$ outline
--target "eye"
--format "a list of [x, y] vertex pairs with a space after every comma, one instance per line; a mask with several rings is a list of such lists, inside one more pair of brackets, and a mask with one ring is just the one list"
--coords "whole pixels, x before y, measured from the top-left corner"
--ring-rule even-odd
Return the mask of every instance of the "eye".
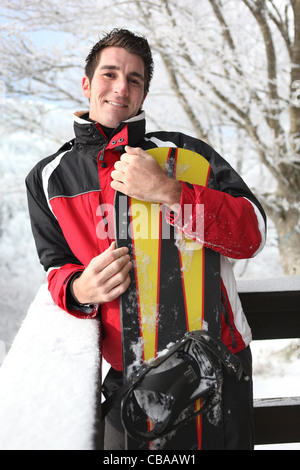
[[114, 78], [114, 73], [110, 72], [107, 72], [103, 75], [109, 78]]
[[137, 78], [129, 78], [128, 81], [131, 85], [136, 86], [141, 86], [141, 81]]

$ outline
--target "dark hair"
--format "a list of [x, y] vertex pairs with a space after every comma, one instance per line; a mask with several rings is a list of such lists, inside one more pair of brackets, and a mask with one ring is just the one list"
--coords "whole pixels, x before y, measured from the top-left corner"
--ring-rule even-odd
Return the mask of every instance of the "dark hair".
[[85, 73], [91, 82], [96, 68], [100, 59], [101, 52], [104, 48], [111, 47], [120, 47], [125, 48], [127, 52], [136, 54], [143, 59], [145, 68], [145, 92], [149, 91], [150, 82], [152, 78], [154, 66], [151, 50], [149, 45], [147, 39], [141, 36], [138, 36], [126, 29], [114, 29], [109, 33], [107, 34], [94, 45], [86, 59]]

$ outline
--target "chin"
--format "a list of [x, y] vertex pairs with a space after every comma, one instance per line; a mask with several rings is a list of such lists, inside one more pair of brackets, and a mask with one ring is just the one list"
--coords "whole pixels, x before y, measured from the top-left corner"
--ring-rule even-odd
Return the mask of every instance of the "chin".
[[127, 116], [123, 116], [119, 115], [121, 116], [115, 116], [111, 119], [104, 120], [104, 122], [102, 122], [103, 125], [110, 128], [116, 128], [119, 124], [119, 123], [128, 119], [128, 117]]

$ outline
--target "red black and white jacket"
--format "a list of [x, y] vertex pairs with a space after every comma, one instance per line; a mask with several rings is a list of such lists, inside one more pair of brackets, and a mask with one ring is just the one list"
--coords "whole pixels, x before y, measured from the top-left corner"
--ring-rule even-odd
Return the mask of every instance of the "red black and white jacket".
[[[157, 147], [173, 147], [186, 148], [200, 154], [208, 160], [212, 169], [208, 187], [192, 185], [182, 182], [181, 208], [186, 204], [201, 204], [204, 210], [204, 245], [221, 254], [221, 270], [223, 307], [222, 312], [222, 341], [235, 353], [245, 348], [252, 341], [251, 332], [240, 303], [230, 262], [226, 258], [241, 259], [254, 257], [265, 246], [266, 218], [261, 206], [244, 182], [228, 163], [207, 144], [199, 140], [178, 132], [163, 132], [145, 133], [145, 116], [143, 112], [118, 126], [108, 139], [99, 124], [89, 120], [87, 112], [79, 112], [74, 115], [75, 138], [65, 144], [54, 154], [40, 161], [27, 176], [26, 180], [30, 218], [39, 258], [47, 273], [48, 287], [56, 304], [74, 316], [88, 318], [96, 317], [100, 308], [104, 335], [102, 348], [104, 357], [116, 370], [122, 370], [122, 363], [119, 300], [97, 306], [80, 306], [69, 298], [70, 281], [77, 273], [81, 273], [91, 260], [109, 247], [113, 237], [113, 219], [98, 208], [104, 204], [114, 205], [114, 191], [110, 186], [112, 170], [115, 162], [119, 159], [124, 145], [137, 146], [146, 150]], [[176, 225], [177, 218], [170, 218], [169, 222]], [[98, 235], [106, 231], [107, 237]]]

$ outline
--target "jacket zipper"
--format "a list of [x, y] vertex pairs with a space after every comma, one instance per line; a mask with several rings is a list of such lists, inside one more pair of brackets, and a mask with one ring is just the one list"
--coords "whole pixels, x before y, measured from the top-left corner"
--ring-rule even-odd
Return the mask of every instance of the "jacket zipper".
[[104, 153], [108, 144], [109, 143], [106, 143], [102, 150], [98, 153], [98, 160], [102, 162], [103, 162], [104, 158]]

